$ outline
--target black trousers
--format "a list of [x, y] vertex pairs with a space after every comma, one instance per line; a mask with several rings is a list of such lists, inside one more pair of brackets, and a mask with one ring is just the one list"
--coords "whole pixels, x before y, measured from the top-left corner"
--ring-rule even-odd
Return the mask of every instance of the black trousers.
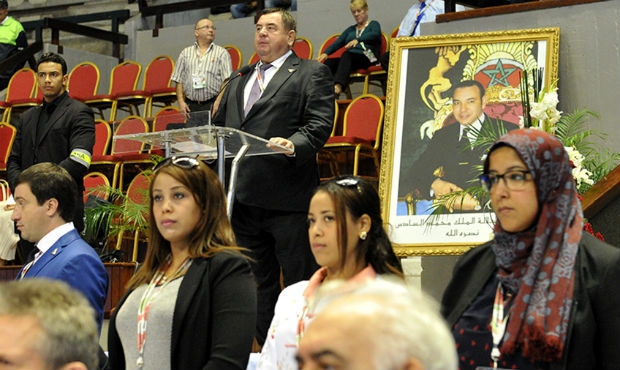
[[191, 111], [190, 116], [187, 120], [186, 125], [188, 127], [195, 127], [202, 126], [208, 124], [208, 114], [201, 112], [211, 111], [212, 106], [216, 99], [216, 96], [208, 100], [199, 102], [191, 100], [186, 98], [185, 101], [189, 107]]
[[323, 63], [329, 67], [334, 77], [335, 84], [339, 84], [343, 87], [343, 91], [348, 85], [350, 80], [349, 76], [354, 70], [368, 68], [371, 64], [368, 58], [362, 54], [350, 52], [344, 52], [340, 58], [329, 58]]
[[307, 280], [319, 267], [316, 263], [310, 249], [307, 222], [307, 212], [295, 212], [268, 210], [235, 202], [233, 208], [232, 222], [238, 245], [248, 249], [247, 254], [252, 260], [251, 265], [256, 279], [258, 297], [256, 339], [261, 346], [264, 342], [274, 313], [274, 308], [279, 294], [281, 290], [280, 273], [282, 273], [284, 287], [302, 280]]

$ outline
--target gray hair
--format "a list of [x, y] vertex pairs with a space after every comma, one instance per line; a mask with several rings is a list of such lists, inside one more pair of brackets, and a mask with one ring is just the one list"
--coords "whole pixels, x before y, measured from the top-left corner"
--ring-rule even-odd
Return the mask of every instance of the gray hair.
[[7, 315], [32, 317], [36, 318], [42, 328], [43, 334], [33, 346], [39, 353], [46, 364], [52, 369], [59, 369], [65, 364], [76, 361], [84, 363], [88, 369], [96, 369], [98, 365], [98, 332], [94, 311], [84, 296], [62, 281], [43, 279], [28, 279], [24, 280], [0, 283], [0, 315]]
[[374, 347], [366, 349], [373, 351], [374, 369], [392, 369], [401, 368], [411, 358], [415, 358], [423, 365], [425, 370], [456, 370], [458, 365], [454, 339], [439, 311], [437, 302], [419, 290], [407, 286], [402, 281], [383, 276], [351, 288], [350, 285], [342, 282], [325, 284], [319, 289], [312, 304], [314, 310], [320, 309], [317, 316], [325, 314], [357, 317], [365, 329], [360, 335], [369, 335]]

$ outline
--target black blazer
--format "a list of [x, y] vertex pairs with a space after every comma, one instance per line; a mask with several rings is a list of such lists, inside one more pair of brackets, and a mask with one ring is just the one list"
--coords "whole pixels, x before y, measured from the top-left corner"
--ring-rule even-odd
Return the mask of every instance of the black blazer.
[[[245, 370], [251, 351], [256, 322], [256, 286], [248, 263], [242, 255], [220, 252], [210, 259], [194, 259], [181, 283], [174, 310], [171, 338], [171, 370]], [[122, 345], [116, 329], [116, 314], [130, 293], [129, 291], [121, 300], [110, 319], [108, 337], [109, 360], [106, 369], [117, 370], [125, 369], [125, 359]], [[135, 343], [135, 337], [130, 339], [130, 343]]]
[[312, 192], [319, 182], [316, 154], [323, 146], [331, 133], [334, 117], [334, 85], [333, 78], [327, 66], [311, 60], [303, 60], [292, 53], [278, 70], [259, 99], [244, 119], [244, 88], [251, 73], [232, 80], [224, 93], [222, 101], [213, 120], [214, 124], [239, 129], [262, 138], [281, 137], [291, 140], [295, 146], [295, 156], [288, 156], [281, 154], [247, 157], [240, 162], [236, 188], [236, 200], [244, 204], [274, 210], [306, 212]]
[[[472, 149], [467, 148], [468, 144], [466, 140], [459, 142], [460, 123], [454, 123], [436, 131], [425, 150], [410, 168], [404, 168], [404, 177], [401, 181], [401, 191], [403, 195], [415, 189], [419, 190], [422, 199], [430, 199], [430, 187], [436, 177], [433, 173], [438, 167], [443, 167], [444, 176], [442, 178], [464, 189], [476, 185], [470, 181], [476, 179], [480, 172], [476, 171], [476, 165], [481, 165], [486, 146], [478, 146]], [[482, 125], [481, 131], [492, 133], [498, 132], [501, 126], [504, 133], [519, 127], [516, 125], [502, 120], [492, 119], [485, 115], [485, 119]]]
[[58, 98], [57, 105], [50, 118], [49, 123], [44, 129], [37, 141], [37, 125], [42, 109], [42, 105], [32, 108], [23, 113], [16, 121], [17, 134], [7, 164], [7, 177], [12, 191], [14, 191], [15, 181], [20, 173], [32, 165], [43, 162], [54, 162], [67, 170], [75, 180], [80, 194], [84, 190], [83, 177], [88, 172], [88, 167], [69, 158], [71, 153], [75, 149], [81, 149], [87, 151], [91, 157], [95, 138], [95, 130], [94, 117], [91, 108], [80, 102], [69, 97], [66, 92]]
[[[566, 346], [562, 362], [551, 364], [550, 370], [564, 369], [585, 370], [615, 370], [620, 369], [620, 284], [620, 249], [609, 246], [584, 232], [578, 251], [575, 267], [574, 300], [568, 330], [568, 345]], [[490, 242], [466, 252], [457, 263], [451, 280], [444, 293], [442, 301], [442, 313], [451, 328], [492, 275], [496, 273], [495, 257]]]

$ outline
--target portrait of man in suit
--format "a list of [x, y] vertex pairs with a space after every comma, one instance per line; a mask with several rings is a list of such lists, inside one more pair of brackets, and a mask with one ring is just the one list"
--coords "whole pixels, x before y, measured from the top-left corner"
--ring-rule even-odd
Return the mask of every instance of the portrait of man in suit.
[[239, 164], [236, 189], [233, 206], [232, 221], [238, 244], [248, 249], [253, 261], [253, 269], [258, 285], [258, 308], [257, 341], [262, 344], [273, 316], [273, 309], [281, 288], [280, 271], [285, 286], [307, 279], [318, 267], [310, 252], [307, 228], [307, 211], [312, 191], [319, 183], [316, 155], [326, 142], [332, 130], [334, 111], [333, 78], [327, 66], [317, 62], [299, 58], [292, 49], [296, 34], [296, 21], [290, 12], [275, 7], [264, 10], [257, 18], [254, 37], [254, 48], [261, 61], [252, 66], [252, 72], [230, 80], [212, 123], [242, 130], [283, 146], [289, 150], [287, 154], [245, 157]]
[[[519, 127], [515, 124], [498, 119], [488, 117], [484, 112], [487, 102], [484, 88], [481, 83], [475, 80], [464, 80], [453, 86], [452, 93], [452, 110], [453, 122], [448, 122], [441, 128], [435, 131], [426, 149], [407, 171], [404, 175], [412, 182], [409, 191], [414, 192], [417, 199], [437, 199], [454, 192], [460, 191], [476, 185], [473, 181], [477, 179], [479, 172], [475, 166], [480, 164], [486, 147], [475, 143], [479, 136], [496, 137], [504, 133]], [[481, 206], [480, 201], [469, 194], [465, 194], [463, 198], [454, 201], [447, 207], [449, 211], [479, 211]]]

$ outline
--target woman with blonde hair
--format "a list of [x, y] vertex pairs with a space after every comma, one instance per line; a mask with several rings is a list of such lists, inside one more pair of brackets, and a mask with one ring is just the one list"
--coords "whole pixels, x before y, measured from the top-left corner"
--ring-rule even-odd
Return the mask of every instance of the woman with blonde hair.
[[[335, 42], [331, 45], [321, 54], [317, 57], [317, 61], [324, 63], [330, 68], [334, 77], [335, 86], [334, 87], [336, 97], [346, 89], [350, 80], [349, 75], [354, 71], [358, 69], [365, 69], [372, 65], [377, 64], [380, 53], [382, 38], [380, 23], [374, 20], [369, 20], [368, 12], [369, 8], [366, 0], [351, 0], [350, 5], [351, 12], [355, 20], [355, 24], [350, 26], [343, 31]], [[343, 47], [346, 49], [342, 54], [340, 58], [327, 58], [333, 53]]]

